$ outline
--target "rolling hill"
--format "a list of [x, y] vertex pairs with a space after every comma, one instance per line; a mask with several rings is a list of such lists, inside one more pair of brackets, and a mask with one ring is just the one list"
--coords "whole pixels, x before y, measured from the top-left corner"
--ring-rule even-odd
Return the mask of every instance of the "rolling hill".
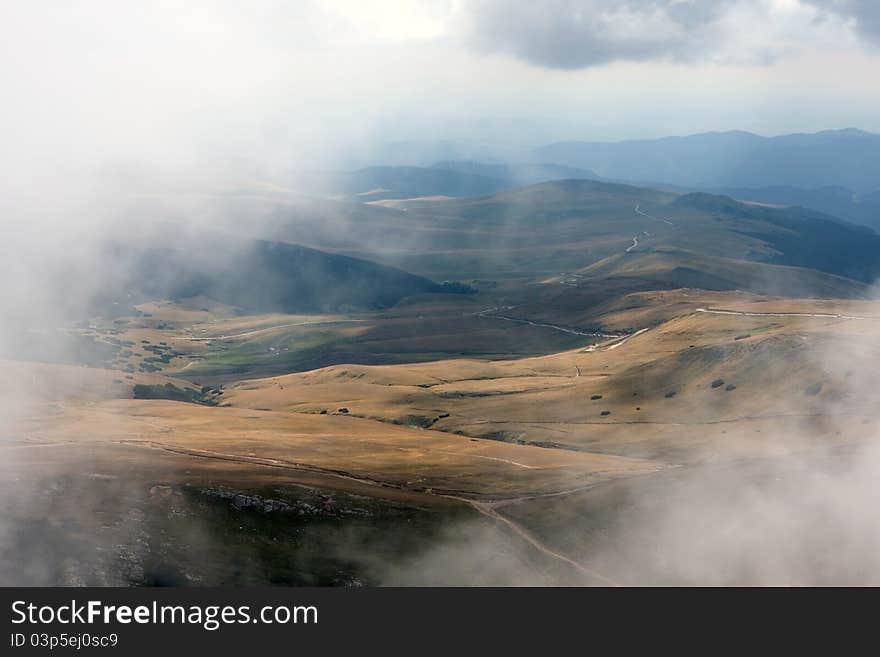
[[[856, 281], [847, 297], [858, 293], [880, 273], [880, 238], [869, 229], [815, 211], [796, 207], [767, 207], [707, 193], [684, 194], [622, 184], [577, 179], [546, 182], [475, 197], [398, 200], [383, 206], [296, 198], [228, 199], [227, 216], [217, 224], [224, 230], [269, 240], [301, 244], [317, 249], [375, 261], [435, 280], [477, 280], [486, 281], [537, 281], [579, 270], [615, 255], [641, 253], [661, 248], [700, 255], [699, 266], [708, 266], [712, 257], [797, 268], [807, 279], [797, 284], [792, 270], [779, 279], [781, 288], [751, 277], [754, 285], [737, 276], [730, 283], [743, 289], [769, 289], [801, 295], [820, 295], [847, 285], [847, 281], [810, 281], [811, 271]], [[666, 280], [663, 285], [676, 285], [676, 280]]]
[[398, 166], [371, 166], [348, 172], [302, 173], [296, 184], [311, 194], [317, 193], [336, 198], [347, 198], [366, 202], [384, 199], [396, 199], [426, 196], [472, 196], [490, 194], [505, 188], [515, 186], [510, 180], [476, 172], [434, 167]]
[[436, 284], [430, 280], [394, 268], [347, 256], [326, 253], [313, 249], [283, 242], [240, 240], [209, 237], [193, 243], [181, 242], [172, 247], [138, 246], [115, 243], [105, 247], [101, 260], [107, 283], [94, 303], [105, 309], [121, 304], [126, 309], [137, 303], [157, 299], [176, 300], [201, 297], [249, 312], [279, 312], [328, 311], [342, 309], [375, 309], [393, 305], [406, 296], [427, 293], [460, 292], [467, 288]]
[[759, 294], [835, 298], [859, 297], [868, 293], [868, 286], [847, 278], [817, 271], [808, 268], [776, 265], [722, 257], [708, 257], [696, 252], [661, 247], [648, 251], [616, 254], [585, 268], [556, 279], [571, 281], [573, 277], [588, 279], [638, 280], [665, 286], [696, 288], [708, 290], [748, 290]]
[[555, 164], [539, 163], [490, 163], [467, 160], [451, 160], [434, 163], [433, 168], [479, 175], [503, 181], [510, 188], [529, 185], [556, 180], [575, 179], [588, 179], [595, 180], [599, 177], [594, 171]]
[[[4, 444], [5, 499], [24, 484], [36, 490], [29, 510], [3, 507], [15, 535], [27, 537], [33, 513], [49, 520], [51, 542], [71, 552], [39, 580], [48, 583], [317, 583], [450, 582], [422, 566], [438, 543], [472, 574], [505, 555], [504, 575], [491, 571], [454, 581], [508, 583], [507, 571], [527, 573], [526, 583], [692, 583], [689, 573], [670, 573], [626, 539], [635, 526], [642, 547], [659, 536], [640, 520], [670, 512], [726, 519], [733, 496], [786, 478], [794, 461], [809, 455], [849, 482], [849, 465], [836, 454], [854, 454], [876, 434], [877, 301], [861, 299], [877, 274], [880, 237], [871, 231], [815, 212], [742, 203], [726, 196], [676, 193], [597, 181], [563, 180], [466, 198], [407, 200], [390, 207], [295, 199], [285, 194], [219, 199], [225, 213], [204, 232], [189, 237], [166, 228], [107, 246], [88, 267], [102, 285], [105, 317], [41, 332], [60, 352], [15, 350], [2, 402], [12, 406]], [[352, 257], [351, 253], [464, 279], [469, 272], [486, 273], [473, 294], [439, 294], [467, 289]], [[716, 482], [723, 471], [737, 484], [706, 512], [704, 487], [674, 487], [689, 476]], [[5, 565], [12, 581], [31, 566], [31, 549], [19, 549]], [[765, 582], [761, 573], [720, 572], [712, 582]], [[845, 558], [809, 581], [847, 581]], [[716, 544], [726, 546], [725, 523], [707, 524]], [[23, 362], [64, 357], [91, 367]], [[226, 537], [201, 550], [199, 531]], [[74, 504], [97, 523], [70, 521]], [[377, 571], [392, 554], [404, 566]], [[814, 487], [793, 485], [795, 500]]]
[[779, 206], [798, 206], [808, 208], [841, 218], [854, 223], [864, 225], [876, 230], [880, 229], [880, 190], [859, 194], [845, 187], [830, 186], [808, 189], [790, 186], [777, 186], [775, 187], [743, 188], [721, 188], [702, 190], [710, 193], [730, 196], [740, 200]]
[[594, 172], [560, 165], [535, 163], [494, 164], [468, 160], [444, 160], [429, 167], [409, 166], [371, 166], [344, 172], [298, 172], [293, 185], [308, 195], [321, 195], [331, 198], [363, 202], [424, 197], [462, 197], [488, 195], [507, 189], [554, 180], [581, 178], [586, 179], [598, 178]]

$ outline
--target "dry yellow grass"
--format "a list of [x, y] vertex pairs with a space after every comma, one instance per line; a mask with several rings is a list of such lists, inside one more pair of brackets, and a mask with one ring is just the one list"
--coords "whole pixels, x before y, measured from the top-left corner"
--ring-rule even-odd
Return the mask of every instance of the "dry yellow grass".
[[[769, 299], [746, 295], [681, 290], [631, 295], [609, 306], [605, 322], [640, 331], [628, 337], [599, 341], [585, 336], [583, 347], [547, 356], [501, 361], [460, 359], [391, 366], [342, 365], [225, 385], [217, 407], [170, 401], [129, 399], [133, 383], [190, 385], [182, 379], [79, 367], [7, 362], [0, 397], [7, 438], [0, 445], [0, 455], [11, 477], [93, 477], [132, 481], [148, 490], [155, 485], [255, 492], [302, 486], [372, 497], [383, 505], [391, 501], [422, 507], [464, 504], [544, 556], [606, 584], [600, 575], [585, 571], [577, 550], [554, 542], [545, 529], [547, 508], [575, 516], [587, 491], [597, 499], [619, 479], [637, 478], [634, 483], [662, 482], [666, 476], [754, 462], [870, 438], [879, 428], [872, 374], [862, 364], [880, 358], [880, 303]], [[263, 317], [210, 322], [214, 336], [228, 331], [273, 331], [287, 316]], [[139, 327], [151, 339], [186, 341], [191, 324], [175, 334]]]
[[[698, 312], [696, 308], [624, 341], [610, 341], [592, 350], [579, 349], [549, 356], [500, 362], [457, 360], [398, 366], [337, 366], [309, 372], [244, 382], [229, 387], [223, 399], [237, 407], [266, 408], [289, 413], [314, 413], [346, 407], [352, 415], [389, 422], [427, 425], [436, 430], [546, 446], [657, 459], [670, 465], [710, 459], [768, 455], [808, 447], [814, 439], [836, 440], [839, 432], [851, 437], [865, 434], [874, 427], [873, 410], [863, 397], [849, 395], [848, 369], [858, 366], [853, 357], [875, 344], [880, 331], [878, 305], [867, 302], [760, 301], [746, 300], [722, 306], [738, 312], [769, 313], [752, 316]], [[823, 314], [857, 315], [868, 320], [827, 317]], [[806, 392], [812, 384], [823, 384], [816, 396]]]
[[378, 495], [385, 488], [477, 497], [509, 497], [546, 494], [582, 487], [610, 477], [655, 471], [658, 465], [648, 461], [600, 454], [578, 454], [469, 438], [340, 415], [312, 415], [211, 407], [167, 401], [119, 400], [99, 403], [67, 403], [38, 408], [15, 424], [13, 432], [44, 444], [73, 443], [99, 452], [104, 445], [123, 445], [148, 450], [160, 450], [197, 459], [228, 461], [277, 468], [279, 480], [296, 477], [298, 472], [324, 475], [331, 479], [354, 481], [374, 486]]
[[132, 388], [134, 384], [161, 385], [169, 383], [181, 388], [194, 388], [193, 384], [156, 373], [127, 373], [116, 370], [69, 365], [8, 360], [0, 360], [0, 369], [4, 373], [0, 380], [0, 398], [7, 403], [29, 403], [47, 401], [93, 402], [132, 396]]
[[[558, 493], [590, 486], [609, 478], [650, 473], [669, 466], [781, 454], [870, 434], [877, 427], [872, 408], [862, 397], [844, 394], [851, 384], [845, 371], [878, 337], [880, 309], [872, 302], [761, 300], [747, 296], [684, 290], [634, 299], [625, 313], [637, 326], [672, 308], [678, 313], [633, 336], [548, 356], [505, 361], [464, 359], [391, 366], [345, 365], [228, 385], [219, 399], [226, 407], [128, 399], [133, 383], [186, 385], [180, 378], [53, 365], [6, 363], [4, 399], [26, 398], [36, 404], [19, 410], [11, 435], [23, 436], [27, 444], [63, 444], [96, 454], [104, 450], [136, 450], [155, 463], [163, 458], [262, 472], [283, 481], [320, 480], [322, 486], [365, 488], [377, 496], [410, 493], [498, 499]], [[239, 330], [270, 330], [281, 318], [263, 317], [222, 322]], [[849, 354], [831, 366], [821, 358], [843, 349]], [[763, 313], [754, 315], [700, 312], [698, 308]], [[804, 392], [812, 382], [823, 383], [816, 395]]]

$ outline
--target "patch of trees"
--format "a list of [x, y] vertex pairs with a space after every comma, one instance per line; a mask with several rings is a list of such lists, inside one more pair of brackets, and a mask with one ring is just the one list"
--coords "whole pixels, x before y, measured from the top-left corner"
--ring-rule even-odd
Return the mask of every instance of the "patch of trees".
[[178, 387], [169, 382], [165, 384], [135, 384], [133, 388], [133, 395], [135, 399], [156, 399], [169, 400], [215, 406], [218, 402], [213, 398], [214, 390], [208, 387], [203, 387], [199, 390]]
[[420, 428], [429, 428], [440, 418], [435, 418], [426, 416], [414, 415], [406, 415], [391, 421], [395, 424]]
[[478, 291], [470, 285], [457, 281], [444, 281], [439, 286], [438, 292], [442, 293], [461, 294], [474, 294]]

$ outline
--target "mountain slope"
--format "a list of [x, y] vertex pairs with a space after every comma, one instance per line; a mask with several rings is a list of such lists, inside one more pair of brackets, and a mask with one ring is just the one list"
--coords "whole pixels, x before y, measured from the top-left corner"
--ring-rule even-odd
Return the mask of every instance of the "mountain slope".
[[832, 215], [855, 223], [871, 227], [876, 230], [880, 229], [880, 190], [870, 193], [858, 194], [847, 188], [836, 186], [826, 186], [808, 189], [790, 186], [757, 187], [756, 188], [726, 187], [701, 190], [710, 193], [730, 196], [740, 200], [779, 206], [798, 206], [808, 208]]
[[[855, 281], [853, 291], [862, 290], [880, 274], [880, 237], [868, 229], [802, 208], [773, 208], [738, 202], [729, 197], [698, 193], [682, 195], [648, 188], [590, 180], [562, 180], [513, 189], [476, 197], [395, 201], [393, 207], [315, 200], [306, 202], [236, 199], [223, 229], [253, 237], [299, 244], [377, 261], [436, 280], [544, 280], [566, 272], [578, 271], [608, 257], [662, 249], [698, 254], [704, 258], [719, 258], [812, 270]], [[811, 290], [812, 281], [802, 285], [783, 286], [801, 295]], [[826, 280], [812, 294], [823, 294], [830, 284]]]
[[292, 312], [382, 308], [393, 305], [405, 296], [433, 292], [462, 291], [394, 268], [355, 258], [327, 253], [297, 245], [278, 242], [210, 238], [205, 240], [173, 247], [140, 247], [118, 244], [109, 245], [104, 252], [101, 265], [107, 282], [96, 304], [104, 309], [121, 303], [124, 307], [144, 300], [204, 297], [250, 312]]
[[711, 221], [733, 232], [758, 239], [770, 251], [746, 259], [774, 264], [804, 267], [868, 283], [873, 282], [880, 272], [880, 237], [870, 229], [802, 208], [771, 208], [740, 203], [728, 197], [697, 193], [678, 197], [670, 206], [687, 217], [698, 217], [702, 220], [708, 215]]
[[863, 296], [867, 293], [867, 286], [846, 278], [807, 268], [777, 265], [720, 257], [709, 257], [694, 252], [662, 247], [648, 251], [617, 254], [576, 272], [579, 276], [605, 280], [619, 280], [634, 279], [674, 287], [684, 287], [711, 290], [746, 290], [765, 295], [814, 296], [826, 298], [843, 298]]
[[[705, 265], [708, 257], [801, 268], [870, 284], [880, 273], [880, 237], [871, 230], [802, 208], [771, 208], [741, 203], [727, 197], [704, 194], [677, 195], [643, 188], [590, 181], [560, 181], [502, 192], [490, 197], [408, 205], [410, 212], [432, 213], [437, 221], [449, 226], [462, 222], [474, 230], [492, 232], [496, 246], [506, 245], [509, 254], [519, 254], [521, 265], [537, 272], [555, 261], [562, 271], [572, 271], [614, 255], [625, 256], [664, 248], [700, 255], [695, 264]], [[779, 279], [786, 282], [779, 291], [808, 289], [820, 280], [814, 276], [802, 286], [795, 285], [792, 271]], [[847, 282], [823, 280], [814, 293], [842, 288]], [[582, 264], [574, 269], [568, 265], [580, 257]], [[731, 279], [742, 284], [743, 274]], [[750, 277], [757, 283], [759, 276]]]

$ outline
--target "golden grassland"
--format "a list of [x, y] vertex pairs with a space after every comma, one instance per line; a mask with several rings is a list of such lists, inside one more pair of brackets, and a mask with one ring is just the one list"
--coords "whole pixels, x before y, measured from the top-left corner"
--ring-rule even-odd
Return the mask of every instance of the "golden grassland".
[[[877, 306], [867, 303], [840, 304], [781, 301], [730, 304], [736, 312], [769, 313], [752, 316], [716, 314], [695, 309], [631, 337], [543, 357], [491, 362], [466, 359], [398, 366], [337, 366], [309, 372], [229, 385], [224, 400], [236, 406], [300, 413], [334, 412], [345, 407], [351, 415], [387, 422], [428, 426], [433, 430], [576, 451], [658, 459], [667, 465], [738, 455], [784, 451], [791, 446], [770, 440], [767, 436], [804, 433], [799, 428], [806, 423], [814, 425], [806, 434], [837, 435], [819, 421], [832, 407], [840, 420], [873, 427], [873, 411], [861, 398], [849, 395], [847, 373], [858, 370], [858, 359], [872, 349], [879, 323], [870, 316]], [[799, 316], [795, 312], [840, 313], [847, 312], [867, 319]], [[814, 395], [807, 388], [822, 385]]]
[[585, 485], [598, 479], [652, 470], [657, 466], [644, 460], [600, 454], [575, 454], [491, 441], [476, 441], [437, 431], [427, 431], [342, 415], [317, 415], [236, 408], [218, 408], [161, 400], [118, 400], [101, 403], [65, 403], [50, 409], [39, 407], [34, 415], [20, 420], [13, 431], [32, 443], [56, 444], [75, 443], [99, 450], [106, 445], [124, 445], [134, 449], [155, 450], [202, 459], [233, 462], [277, 469], [277, 476], [296, 479], [298, 472], [324, 476], [332, 487], [334, 481], [344, 487], [347, 481], [373, 486], [379, 496], [386, 489], [479, 497], [541, 494]]
[[[467, 505], [551, 559], [579, 570], [583, 565], [577, 549], [557, 541], [545, 515], [578, 516], [573, 507], [595, 508], [621, 480], [659, 481], [693, 469], [725, 467], [857, 443], [878, 433], [875, 384], [862, 365], [880, 356], [880, 303], [868, 301], [799, 300], [687, 289], [631, 294], [605, 307], [601, 325], [629, 329], [616, 338], [582, 337], [582, 346], [548, 355], [507, 360], [463, 358], [395, 365], [337, 365], [305, 372], [226, 383], [215, 397], [218, 406], [131, 398], [134, 383], [198, 388], [179, 364], [157, 373], [5, 361], [3, 399], [9, 417], [3, 449], [7, 461], [17, 463], [17, 476], [74, 469], [83, 476], [123, 477], [154, 484], [220, 487], [243, 491], [281, 485], [340, 491], [386, 501], [443, 507]], [[175, 328], [133, 327], [123, 335], [155, 343], [205, 345], [193, 335], [233, 340], [237, 334], [268, 331], [299, 322], [337, 322], [345, 317], [190, 317], [188, 325], [178, 316]]]
[[[224, 458], [287, 470], [308, 470], [341, 480], [347, 476], [384, 488], [457, 493], [485, 497], [561, 491], [611, 476], [642, 473], [702, 461], [781, 453], [820, 441], [839, 439], [841, 421], [852, 426], [844, 436], [867, 434], [876, 426], [871, 407], [847, 393], [848, 376], [876, 339], [880, 307], [874, 302], [766, 299], [734, 294], [685, 291], [635, 294], [630, 308], [611, 309], [605, 324], [647, 325], [632, 336], [603, 340], [584, 338], [585, 346], [552, 355], [503, 361], [458, 359], [390, 366], [339, 365], [306, 372], [227, 384], [219, 396], [220, 408], [170, 401], [129, 399], [133, 383], [194, 386], [183, 378], [139, 372], [125, 376], [113, 370], [15, 362], [6, 363], [7, 398], [41, 399], [52, 406], [35, 408], [20, 427], [25, 434], [98, 446], [109, 443], [191, 452], [194, 458]], [[341, 318], [272, 316], [255, 318], [228, 318], [210, 325], [212, 336], [266, 330], [296, 322], [336, 321]], [[172, 345], [186, 342], [193, 328], [172, 333], [132, 328], [131, 338], [147, 335]], [[772, 438], [779, 435], [805, 436], [803, 445]], [[718, 310], [755, 315], [717, 314]]]

